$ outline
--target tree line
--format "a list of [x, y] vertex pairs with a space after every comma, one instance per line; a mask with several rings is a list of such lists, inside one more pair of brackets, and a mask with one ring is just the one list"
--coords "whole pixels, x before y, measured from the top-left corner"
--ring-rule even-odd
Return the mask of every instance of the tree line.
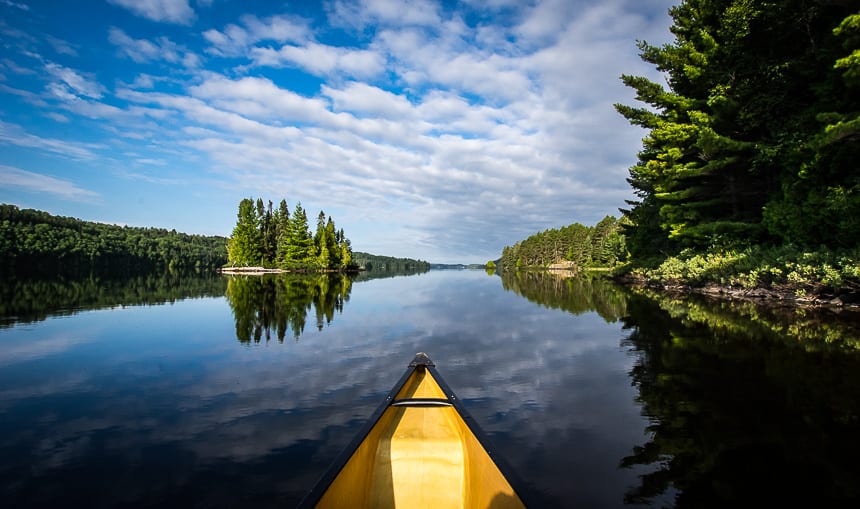
[[232, 266], [256, 266], [294, 270], [349, 270], [354, 268], [353, 256], [350, 241], [346, 238], [342, 229], [336, 229], [333, 219], [322, 211], [318, 215], [315, 235], [311, 233], [306, 212], [298, 202], [291, 214], [285, 199], [281, 200], [277, 209], [273, 209], [273, 203], [264, 204], [262, 198], [245, 198], [239, 202], [236, 226], [227, 242], [228, 264]]
[[659, 47], [640, 41], [641, 58], [665, 74], [667, 86], [642, 77], [625, 75], [621, 79], [647, 107], [614, 106], [630, 123], [647, 130], [637, 164], [630, 168], [628, 180], [638, 196], [623, 213], [630, 222], [626, 244], [634, 258], [665, 257], [686, 250], [695, 252], [760, 245], [794, 245], [804, 248], [857, 249], [860, 232], [860, 77], [860, 17], [856, 2], [845, 0], [719, 0], [685, 0], [671, 8], [673, 42]]
[[627, 253], [622, 221], [612, 216], [607, 216], [592, 227], [576, 223], [557, 229], [547, 229], [503, 249], [501, 258], [495, 265], [502, 271], [533, 267], [546, 267], [557, 262], [568, 261], [579, 267], [610, 267], [621, 261], [626, 260]]
[[354, 252], [353, 259], [356, 266], [368, 272], [400, 274], [408, 274], [420, 272], [425, 272], [430, 270], [430, 262], [408, 258], [401, 258], [379, 255], [375, 255], [364, 252]]
[[192, 235], [164, 229], [131, 227], [84, 221], [75, 218], [58, 216], [34, 209], [21, 209], [11, 204], [0, 204], [0, 272], [24, 274], [29, 273], [53, 273], [74, 274], [94, 272], [130, 272], [176, 270], [205, 270], [221, 267], [226, 261], [225, 237]]

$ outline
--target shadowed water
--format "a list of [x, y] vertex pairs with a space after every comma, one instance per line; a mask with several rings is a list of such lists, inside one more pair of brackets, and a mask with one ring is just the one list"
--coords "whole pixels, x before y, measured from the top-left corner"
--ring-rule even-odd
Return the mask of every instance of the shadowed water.
[[784, 321], [798, 323], [798, 317], [751, 317], [749, 312], [704, 302], [674, 301], [630, 293], [600, 278], [563, 280], [538, 273], [499, 278], [477, 271], [432, 271], [425, 274], [357, 282], [340, 277], [182, 278], [119, 281], [14, 283], [15, 292], [5, 292], [0, 337], [0, 497], [8, 507], [88, 506], [93, 507], [234, 507], [240, 505], [291, 507], [296, 504], [370, 415], [418, 351], [427, 352], [499, 452], [518, 473], [528, 498], [538, 507], [583, 507], [743, 505], [746, 500], [815, 499], [836, 505], [856, 500], [860, 363], [852, 344], [852, 322], [828, 321], [839, 340], [816, 342], [793, 337]]

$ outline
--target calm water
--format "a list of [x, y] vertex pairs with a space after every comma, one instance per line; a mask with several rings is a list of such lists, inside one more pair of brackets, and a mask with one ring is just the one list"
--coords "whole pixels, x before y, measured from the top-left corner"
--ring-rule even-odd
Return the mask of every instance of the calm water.
[[381, 401], [417, 351], [427, 352], [497, 448], [523, 480], [527, 496], [537, 507], [728, 506], [806, 501], [820, 507], [854, 505], [860, 498], [860, 340], [856, 316], [817, 314], [633, 294], [599, 279], [563, 280], [536, 273], [505, 279], [473, 271], [433, 271], [420, 275], [350, 282], [341, 278], [192, 278], [169, 276], [116, 280], [8, 282], [0, 293], [0, 494], [4, 507], [237, 507], [291, 507], [297, 503]]

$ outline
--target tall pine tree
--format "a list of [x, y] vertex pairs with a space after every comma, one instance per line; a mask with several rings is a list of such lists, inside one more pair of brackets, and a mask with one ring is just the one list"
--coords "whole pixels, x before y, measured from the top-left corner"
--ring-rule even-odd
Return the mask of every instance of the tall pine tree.
[[237, 217], [237, 223], [228, 242], [228, 264], [243, 266], [253, 266], [261, 263], [262, 255], [262, 237], [258, 228], [258, 223], [254, 203], [249, 197], [240, 201]]
[[[813, 204], [837, 203], [840, 196], [850, 196], [851, 180], [836, 193], [828, 191], [822, 181], [846, 182], [846, 174], [857, 175], [850, 166], [828, 163], [829, 170], [814, 185], [804, 183], [811, 171], [821, 175], [821, 159], [815, 141], [822, 129], [818, 116], [835, 97], [849, 98], [844, 85], [834, 83], [835, 49], [840, 49], [832, 30], [850, 11], [839, 2], [740, 0], [685, 0], [670, 9], [675, 42], [659, 47], [640, 42], [641, 58], [666, 74], [668, 89], [646, 78], [624, 75], [621, 80], [636, 91], [637, 99], [649, 105], [645, 108], [616, 105], [616, 109], [633, 124], [647, 129], [638, 163], [630, 169], [629, 181], [639, 198], [625, 214], [634, 226], [628, 238], [631, 251], [641, 257], [680, 247], [705, 248], [767, 241], [804, 240], [785, 236], [805, 219], [786, 213], [789, 201], [805, 201], [817, 189], [825, 194]], [[847, 108], [856, 106], [856, 99], [834, 101]], [[815, 220], [833, 224], [834, 218], [819, 217]]]

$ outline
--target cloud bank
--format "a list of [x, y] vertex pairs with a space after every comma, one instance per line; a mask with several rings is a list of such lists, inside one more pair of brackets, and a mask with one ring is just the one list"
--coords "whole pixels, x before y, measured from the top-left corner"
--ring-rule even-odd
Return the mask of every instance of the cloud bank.
[[[133, 154], [135, 161], [157, 160], [163, 163], [150, 169], [149, 182], [193, 180], [220, 195], [225, 213], [205, 229], [229, 233], [238, 200], [245, 196], [282, 197], [333, 214], [358, 250], [444, 261], [483, 261], [497, 257], [502, 248], [537, 231], [576, 222], [592, 224], [621, 207], [632, 196], [625, 179], [638, 150], [640, 134], [613, 111], [613, 102], [634, 102], [617, 77], [652, 72], [638, 58], [634, 40], [664, 41], [668, 1], [636, 0], [455, 3], [379, 0], [326, 2], [320, 11], [236, 12], [223, 23], [206, 23], [200, 14], [214, 12], [219, 3], [155, 0], [143, 2], [110, 1], [141, 20], [139, 24], [120, 24], [122, 18], [109, 18], [99, 37], [115, 50], [116, 74], [76, 65], [72, 54], [45, 56], [49, 45], [23, 47], [6, 69], [41, 67], [42, 87], [28, 90], [42, 102], [43, 117], [74, 124], [87, 118], [111, 140], [99, 154], [122, 165], [122, 154]], [[132, 172], [115, 168], [118, 185]], [[188, 219], [186, 229], [201, 231], [199, 220]], [[72, 41], [80, 55], [84, 42]]]

